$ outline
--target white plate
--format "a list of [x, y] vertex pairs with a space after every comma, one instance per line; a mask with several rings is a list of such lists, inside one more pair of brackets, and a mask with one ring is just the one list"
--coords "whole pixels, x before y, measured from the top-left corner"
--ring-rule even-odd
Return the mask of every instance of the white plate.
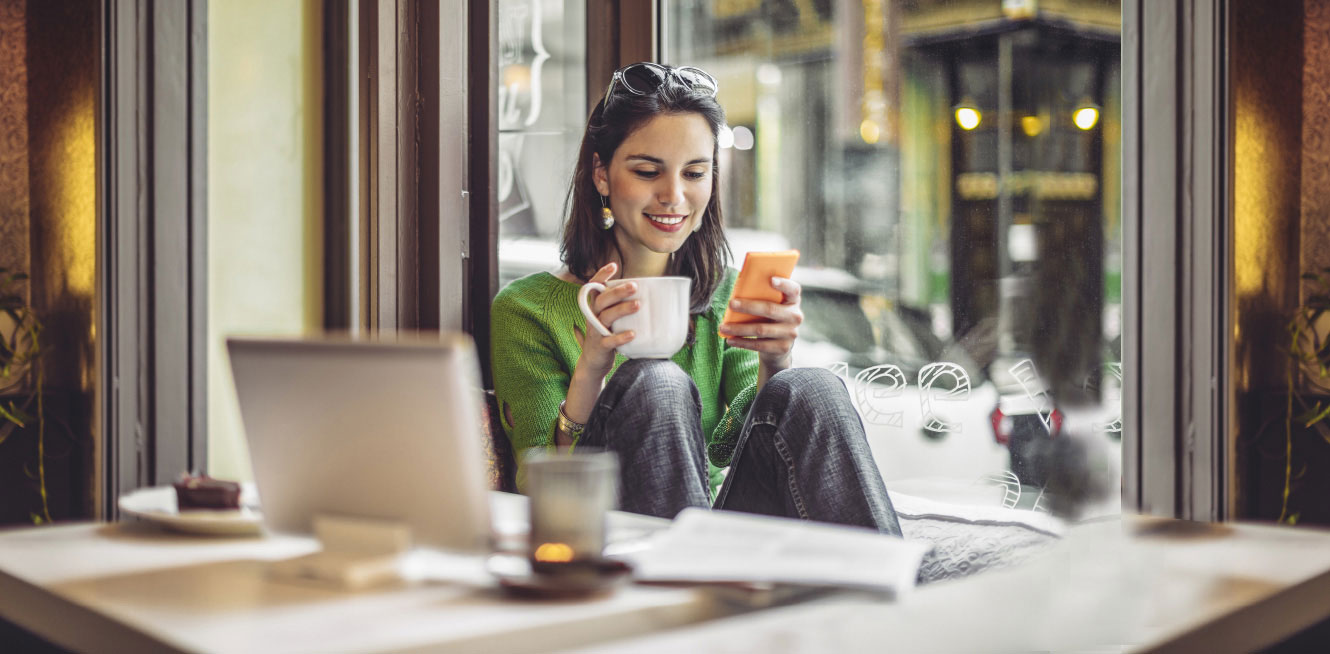
[[262, 516], [257, 507], [257, 493], [253, 484], [242, 484], [241, 508], [228, 510], [190, 510], [182, 512], [178, 510], [175, 489], [170, 486], [138, 489], [120, 497], [118, 504], [121, 511], [181, 532], [209, 535], [252, 535], [262, 533]]

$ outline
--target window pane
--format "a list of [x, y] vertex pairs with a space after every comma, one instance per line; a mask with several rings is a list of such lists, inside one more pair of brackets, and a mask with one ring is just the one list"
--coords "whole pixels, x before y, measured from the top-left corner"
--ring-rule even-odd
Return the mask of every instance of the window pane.
[[564, 204], [586, 116], [585, 6], [582, 2], [527, 0], [501, 0], [498, 4], [499, 40], [499, 174], [500, 286], [531, 272], [554, 269], [559, 264], [555, 244], [563, 220]]
[[908, 493], [943, 478], [953, 491], [1043, 511], [1061, 490], [1055, 472], [1082, 473], [1060, 462], [1069, 443], [1091, 448], [1113, 499], [1089, 512], [1113, 512], [1120, 483], [1121, 292], [1119, 2], [1112, 0], [1033, 2], [890, 0], [788, 2], [663, 0], [665, 63], [701, 67], [716, 76], [732, 133], [720, 155], [722, 203], [732, 242], [757, 249], [799, 248], [806, 322], [795, 352], [796, 364], [829, 367], [843, 375], [860, 410], [887, 486]]
[[317, 238], [323, 218], [316, 191], [321, 174], [322, 136], [304, 125], [317, 124], [322, 99], [317, 82], [319, 75], [318, 11], [307, 4], [240, 0], [208, 4], [208, 247], [208, 473], [224, 479], [251, 479], [251, 467], [225, 347], [225, 338], [234, 335], [297, 335], [317, 330], [322, 326], [321, 241]]

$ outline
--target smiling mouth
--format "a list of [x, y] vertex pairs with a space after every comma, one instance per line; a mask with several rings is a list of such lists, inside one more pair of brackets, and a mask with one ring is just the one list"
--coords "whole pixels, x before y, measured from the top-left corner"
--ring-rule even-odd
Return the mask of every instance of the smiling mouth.
[[649, 214], [644, 214], [653, 222], [668, 226], [677, 225], [683, 222], [686, 217], [682, 215], [672, 216], [661, 216]]

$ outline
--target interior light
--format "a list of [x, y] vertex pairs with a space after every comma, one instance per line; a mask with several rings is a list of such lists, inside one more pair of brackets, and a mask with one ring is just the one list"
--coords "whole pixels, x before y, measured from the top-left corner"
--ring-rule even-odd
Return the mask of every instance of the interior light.
[[720, 148], [725, 149], [732, 147], [734, 144], [734, 131], [727, 125], [722, 125], [717, 134], [717, 144]]
[[1040, 134], [1043, 128], [1043, 122], [1038, 116], [1028, 115], [1020, 118], [1020, 125], [1024, 134], [1028, 137], [1032, 138]]
[[741, 125], [733, 129], [732, 141], [735, 149], [742, 150], [749, 150], [753, 148], [755, 144], [755, 136], [749, 128]]
[[1082, 130], [1090, 130], [1096, 125], [1099, 117], [1099, 111], [1096, 107], [1088, 106], [1076, 110], [1073, 116], [1073, 121], [1076, 126]]
[[981, 123], [981, 114], [976, 108], [968, 106], [962, 106], [955, 109], [955, 119], [958, 125], [964, 130], [973, 130]]
[[877, 143], [880, 137], [880, 128], [872, 119], [866, 119], [861, 122], [859, 132], [861, 137], [864, 142], [871, 145]]

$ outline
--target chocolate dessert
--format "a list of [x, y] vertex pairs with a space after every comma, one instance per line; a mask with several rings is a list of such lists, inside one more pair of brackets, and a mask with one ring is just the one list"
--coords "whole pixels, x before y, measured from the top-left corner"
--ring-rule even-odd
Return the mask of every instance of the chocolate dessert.
[[241, 485], [236, 482], [216, 479], [205, 475], [184, 475], [173, 484], [176, 491], [178, 510], [203, 509], [238, 509]]

